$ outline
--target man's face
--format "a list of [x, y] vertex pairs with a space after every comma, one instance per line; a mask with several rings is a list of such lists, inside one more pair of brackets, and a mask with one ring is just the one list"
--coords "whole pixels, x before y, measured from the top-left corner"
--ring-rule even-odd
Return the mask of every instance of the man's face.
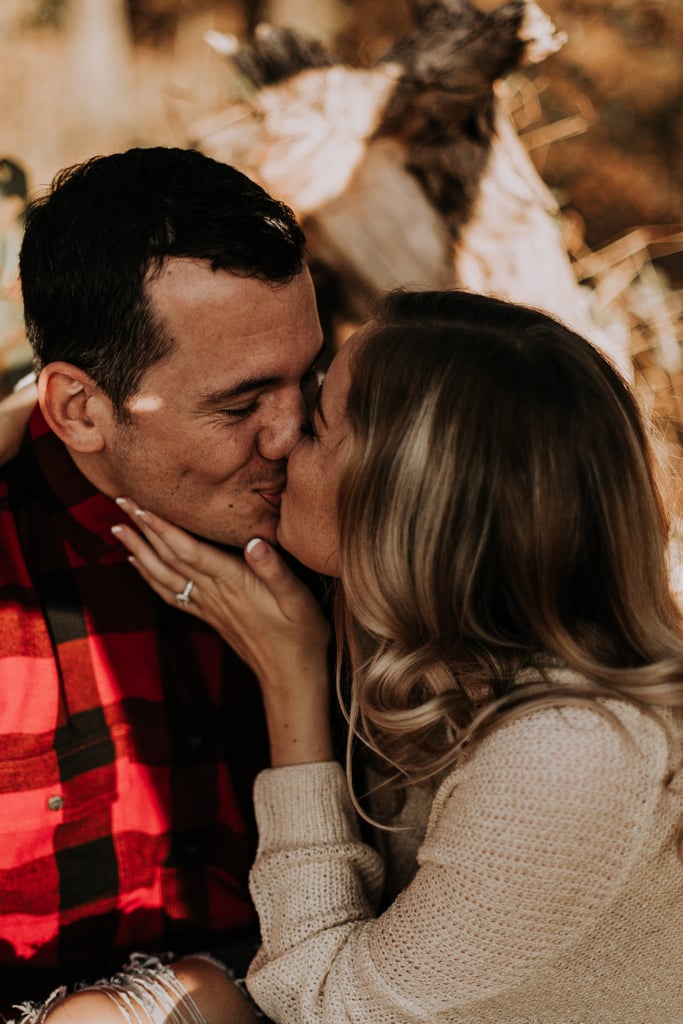
[[299, 437], [306, 412], [303, 393], [316, 385], [314, 363], [321, 346], [321, 332], [310, 275], [307, 270], [288, 283], [274, 285], [220, 270], [214, 273], [206, 263], [189, 259], [171, 259], [148, 285], [150, 304], [174, 343], [171, 352], [143, 375], [138, 390], [128, 403], [131, 423], [112, 422], [104, 453], [107, 473], [106, 492], [113, 496], [123, 494], [190, 531], [220, 543], [242, 546], [255, 535], [274, 541], [288, 455]]

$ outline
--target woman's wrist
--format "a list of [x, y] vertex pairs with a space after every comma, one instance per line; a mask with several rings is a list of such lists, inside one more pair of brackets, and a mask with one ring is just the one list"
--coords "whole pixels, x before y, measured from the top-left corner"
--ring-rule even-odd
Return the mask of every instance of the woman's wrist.
[[270, 741], [271, 765], [275, 767], [332, 760], [333, 756], [329, 709], [329, 697], [328, 688], [311, 693], [306, 691], [302, 680], [302, 689], [294, 693], [271, 692], [264, 690], [264, 705]]

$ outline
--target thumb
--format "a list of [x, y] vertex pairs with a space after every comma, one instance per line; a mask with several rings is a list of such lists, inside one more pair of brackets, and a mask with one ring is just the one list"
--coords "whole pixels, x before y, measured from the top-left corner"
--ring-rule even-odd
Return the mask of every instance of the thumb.
[[290, 614], [298, 614], [302, 602], [307, 607], [312, 604], [317, 608], [317, 602], [306, 586], [292, 571], [277, 551], [267, 542], [260, 538], [253, 538], [246, 546], [244, 552], [245, 560], [253, 572], [269, 590], [278, 603], [286, 602]]
[[245, 547], [245, 560], [256, 576], [270, 587], [289, 583], [297, 579], [275, 549], [267, 542], [260, 538], [252, 538]]
[[249, 541], [245, 548], [245, 554], [249, 563], [253, 565], [266, 561], [270, 552], [270, 547], [267, 542], [257, 537]]

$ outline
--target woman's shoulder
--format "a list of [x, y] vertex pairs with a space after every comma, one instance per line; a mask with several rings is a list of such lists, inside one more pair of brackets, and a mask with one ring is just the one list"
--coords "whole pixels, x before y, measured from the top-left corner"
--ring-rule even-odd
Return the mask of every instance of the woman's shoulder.
[[505, 718], [480, 740], [473, 743], [463, 765], [503, 762], [517, 765], [525, 771], [573, 768], [587, 773], [631, 766], [637, 772], [660, 777], [672, 769], [671, 760], [683, 753], [683, 721], [680, 714], [668, 708], [658, 708], [618, 697], [610, 698], [592, 696], [588, 679], [576, 672], [559, 666], [549, 673], [549, 680], [567, 693], [566, 698], [560, 694], [557, 704], [531, 702], [519, 706], [512, 715]]
[[[473, 744], [464, 761], [448, 774], [434, 797], [427, 838], [443, 837], [472, 814], [497, 819], [508, 829], [565, 828], [603, 831], [605, 827], [615, 835], [621, 831], [632, 833], [637, 821], [645, 833], [662, 811], [661, 800], [667, 781], [677, 772], [680, 779], [683, 744], [680, 716], [666, 709], [654, 709], [621, 700], [586, 699], [587, 703], [525, 708]], [[677, 813], [683, 813], [679, 791]], [[566, 679], [572, 686], [581, 680]]]

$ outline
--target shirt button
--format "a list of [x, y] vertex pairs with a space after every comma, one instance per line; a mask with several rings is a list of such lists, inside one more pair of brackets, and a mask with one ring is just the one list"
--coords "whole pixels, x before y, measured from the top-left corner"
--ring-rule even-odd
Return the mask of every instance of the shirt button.
[[60, 795], [51, 795], [47, 801], [47, 805], [50, 811], [57, 811], [62, 809], [64, 805], [64, 798]]

